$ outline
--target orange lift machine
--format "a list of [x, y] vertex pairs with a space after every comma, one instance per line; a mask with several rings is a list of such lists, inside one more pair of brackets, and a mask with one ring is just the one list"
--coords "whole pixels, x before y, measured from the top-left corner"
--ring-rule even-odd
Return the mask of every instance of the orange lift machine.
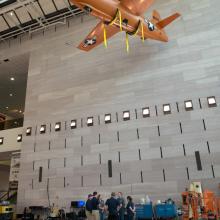
[[195, 220], [200, 219], [206, 219], [210, 220], [219, 219], [220, 204], [220, 200], [215, 196], [214, 192], [207, 190], [202, 191], [202, 187], [200, 182], [193, 182], [190, 186], [190, 190], [186, 189], [186, 191], [182, 193], [182, 204], [183, 216], [183, 220], [187, 220], [191, 219]]

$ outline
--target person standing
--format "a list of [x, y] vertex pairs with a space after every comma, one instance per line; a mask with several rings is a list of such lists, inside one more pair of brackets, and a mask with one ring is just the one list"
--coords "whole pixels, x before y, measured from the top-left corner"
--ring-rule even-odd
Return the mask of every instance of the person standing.
[[98, 197], [98, 193], [96, 192], [93, 193], [92, 204], [92, 213], [94, 220], [100, 220], [99, 211], [99, 201], [97, 197]]
[[130, 196], [128, 196], [127, 199], [128, 202], [126, 207], [128, 220], [133, 220], [134, 218], [135, 212], [135, 208], [132, 197]]
[[118, 213], [120, 206], [120, 204], [116, 198], [116, 196], [115, 192], [112, 192], [111, 194], [111, 198], [108, 199], [105, 204], [106, 206], [106, 210], [108, 210], [108, 220], [118, 220]]
[[92, 201], [93, 197], [90, 193], [88, 196], [88, 198], [86, 202], [86, 216], [88, 220], [93, 220], [92, 209]]
[[119, 218], [117, 219], [121, 220], [124, 220], [125, 210], [125, 198], [124, 200], [122, 192], [118, 192], [118, 199], [117, 199], [120, 205], [119, 214]]
[[98, 208], [99, 206], [99, 210], [100, 220], [104, 220], [105, 218], [105, 203], [100, 194], [99, 194], [97, 198], [98, 198], [99, 204]]

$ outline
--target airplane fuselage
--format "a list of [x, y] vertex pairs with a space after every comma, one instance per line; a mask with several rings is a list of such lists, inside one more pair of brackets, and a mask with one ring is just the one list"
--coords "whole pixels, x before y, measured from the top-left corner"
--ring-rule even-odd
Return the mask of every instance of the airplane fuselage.
[[[153, 31], [149, 29], [148, 24], [144, 17], [137, 15], [133, 14], [129, 9], [125, 7], [117, 0], [71, 0], [74, 4], [83, 10], [85, 10], [94, 16], [99, 18], [104, 21], [103, 22], [107, 23], [111, 22], [114, 18], [118, 10], [120, 11], [122, 20], [122, 27], [123, 31], [130, 33], [132, 33], [136, 31], [140, 23], [140, 21], [143, 25], [143, 34], [145, 39], [148, 39], [146, 38], [167, 42], [168, 40], [166, 34], [155, 26], [155, 28]], [[120, 27], [120, 22], [118, 17], [114, 23], [114, 25]], [[139, 28], [139, 35], [141, 35], [141, 31]]]

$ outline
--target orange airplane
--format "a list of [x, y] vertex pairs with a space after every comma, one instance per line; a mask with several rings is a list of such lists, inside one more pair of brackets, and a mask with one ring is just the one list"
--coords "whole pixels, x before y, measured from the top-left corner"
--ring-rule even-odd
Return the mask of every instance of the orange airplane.
[[118, 32], [122, 31], [126, 32], [126, 38], [127, 52], [129, 49], [128, 35], [138, 35], [143, 41], [147, 39], [151, 39], [166, 42], [169, 40], [164, 30], [164, 28], [180, 16], [180, 14], [176, 13], [162, 20], [159, 14], [156, 10], [153, 11], [153, 15], [151, 19], [147, 19], [143, 15], [148, 8], [153, 4], [154, 0], [71, 0], [76, 6], [101, 20], [98, 24], [78, 47], [80, 49], [85, 51], [89, 51], [103, 42], [107, 48], [107, 40]]

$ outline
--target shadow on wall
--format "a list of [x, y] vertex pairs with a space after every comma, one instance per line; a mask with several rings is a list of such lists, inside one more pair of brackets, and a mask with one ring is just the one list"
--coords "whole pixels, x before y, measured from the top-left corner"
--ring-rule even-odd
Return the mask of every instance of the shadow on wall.
[[3, 192], [9, 191], [8, 190], [9, 186], [9, 182], [10, 168], [9, 166], [3, 165], [0, 164], [0, 180], [1, 178], [0, 185], [0, 193]]

